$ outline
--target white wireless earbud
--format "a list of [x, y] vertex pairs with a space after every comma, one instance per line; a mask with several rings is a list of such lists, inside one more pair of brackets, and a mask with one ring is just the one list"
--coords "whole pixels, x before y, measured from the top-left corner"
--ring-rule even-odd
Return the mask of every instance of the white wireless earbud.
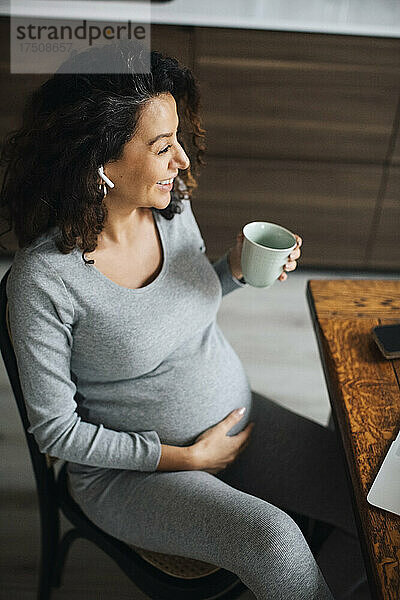
[[98, 172], [101, 178], [112, 188], [114, 187], [114, 183], [104, 174], [104, 170], [103, 166], [101, 166], [98, 168]]

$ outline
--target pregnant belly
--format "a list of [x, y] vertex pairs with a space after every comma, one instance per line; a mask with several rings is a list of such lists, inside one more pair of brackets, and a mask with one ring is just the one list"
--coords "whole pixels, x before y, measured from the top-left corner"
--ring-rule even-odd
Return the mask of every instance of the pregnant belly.
[[213, 322], [199, 338], [194, 338], [167, 358], [159, 367], [147, 375], [133, 381], [128, 394], [126, 388], [118, 390], [119, 386], [114, 381], [112, 391], [115, 402], [110, 402], [110, 391], [105, 395], [106, 401], [98, 397], [86, 403], [87, 420], [118, 430], [135, 432], [146, 431], [156, 431], [160, 437], [161, 443], [173, 445], [191, 445], [199, 434], [222, 420], [233, 410], [242, 406], [246, 406], [246, 411], [242, 419], [229, 431], [228, 435], [234, 435], [243, 429], [251, 419], [251, 392], [247, 377], [239, 358], [225, 338], [217, 325]]
[[245, 405], [246, 411], [242, 419], [229, 431], [228, 435], [234, 435], [243, 429], [250, 420], [251, 408], [251, 392], [248, 381], [241, 362], [231, 347], [226, 342], [204, 354], [200, 353], [189, 362], [185, 361], [185, 364], [175, 364], [173, 369], [166, 375], [165, 390], [171, 389], [171, 393], [165, 393], [159, 405], [159, 411], [157, 415], [153, 415], [151, 422], [158, 433], [162, 443], [177, 445], [187, 445], [193, 443], [198, 435], [222, 420], [235, 409]]

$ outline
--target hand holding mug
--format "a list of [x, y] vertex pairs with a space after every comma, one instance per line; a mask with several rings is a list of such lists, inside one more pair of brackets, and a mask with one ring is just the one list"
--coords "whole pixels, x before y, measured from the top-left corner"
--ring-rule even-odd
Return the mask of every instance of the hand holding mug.
[[[228, 256], [228, 263], [230, 267], [232, 275], [238, 279], [242, 279], [243, 275], [241, 263], [242, 251], [245, 234], [242, 231], [237, 234], [236, 243], [230, 250]], [[291, 234], [295, 239], [296, 244], [290, 252], [290, 254], [283, 268], [282, 272], [277, 279], [284, 282], [287, 278], [287, 273], [295, 270], [297, 266], [297, 260], [300, 258], [301, 252], [300, 248], [302, 244], [302, 238], [296, 234]]]

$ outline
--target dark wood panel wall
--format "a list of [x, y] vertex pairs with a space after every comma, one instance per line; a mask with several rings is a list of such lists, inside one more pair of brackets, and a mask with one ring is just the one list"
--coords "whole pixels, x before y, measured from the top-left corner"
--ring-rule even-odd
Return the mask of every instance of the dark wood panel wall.
[[[399, 197], [399, 180], [392, 176], [387, 198], [383, 198], [384, 181], [392, 158], [390, 151], [397, 126], [396, 115], [400, 92], [400, 40], [364, 37], [202, 28], [195, 28], [195, 68], [204, 93], [204, 118], [209, 137], [209, 152], [206, 176], [201, 179], [197, 209], [211, 255], [219, 255], [246, 221], [261, 219], [280, 223], [301, 234], [304, 240], [302, 265], [393, 269], [400, 268], [400, 248], [390, 255], [382, 249], [382, 239], [390, 246], [395, 246], [393, 220], [398, 215], [393, 210]], [[218, 211], [219, 218], [211, 225], [213, 213]], [[216, 208], [222, 201], [226, 210]]]
[[387, 183], [382, 198], [382, 202], [378, 208], [378, 222], [376, 230], [376, 234], [371, 242], [371, 253], [369, 264], [377, 269], [386, 268], [400, 271], [400, 168], [396, 166], [391, 166], [388, 170]]
[[[202, 115], [207, 134], [208, 150], [206, 160], [193, 201], [193, 207], [205, 239], [209, 258], [220, 256], [234, 241], [237, 233], [245, 223], [256, 219], [278, 222], [303, 236], [304, 241], [302, 262], [304, 266], [400, 269], [399, 227], [400, 223], [400, 143], [398, 130], [400, 89], [400, 39], [395, 39], [197, 27], [152, 25], [152, 48], [175, 56], [194, 71], [202, 91]], [[26, 95], [48, 76], [9, 75], [8, 70], [8, 22], [4, 17], [0, 23], [2, 93], [0, 97], [0, 136], [17, 126]]]
[[[204, 82], [205, 98], [205, 116], [213, 135], [210, 141], [210, 150], [217, 154], [226, 153], [226, 144], [234, 144], [233, 152], [238, 156], [246, 155], [269, 158], [369, 162], [383, 162], [391, 131], [400, 83], [400, 64], [394, 64], [387, 41], [364, 39], [364, 44], [346, 36], [329, 36], [233, 30], [215, 30], [204, 28], [196, 31], [196, 66], [200, 81]], [[323, 46], [327, 41], [330, 52]]]

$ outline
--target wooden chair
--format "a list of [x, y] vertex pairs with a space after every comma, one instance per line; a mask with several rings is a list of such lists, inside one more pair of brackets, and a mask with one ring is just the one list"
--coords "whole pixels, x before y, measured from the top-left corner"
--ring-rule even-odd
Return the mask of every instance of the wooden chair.
[[[177, 556], [166, 555], [149, 551], [131, 546], [107, 534], [90, 521], [75, 502], [69, 492], [65, 462], [57, 474], [53, 463], [57, 460], [40, 452], [33, 435], [28, 432], [29, 425], [8, 323], [8, 308], [6, 290], [6, 284], [11, 268], [3, 276], [0, 285], [0, 348], [22, 422], [31, 457], [36, 483], [39, 503], [41, 530], [41, 546], [40, 567], [37, 600], [50, 600], [53, 587], [59, 587], [67, 553], [73, 541], [78, 538], [84, 538], [93, 542], [113, 559], [136, 586], [152, 600], [205, 600], [211, 598], [231, 599], [238, 598], [247, 588], [235, 574], [210, 564]], [[73, 527], [61, 537], [60, 532], [60, 509]]]

